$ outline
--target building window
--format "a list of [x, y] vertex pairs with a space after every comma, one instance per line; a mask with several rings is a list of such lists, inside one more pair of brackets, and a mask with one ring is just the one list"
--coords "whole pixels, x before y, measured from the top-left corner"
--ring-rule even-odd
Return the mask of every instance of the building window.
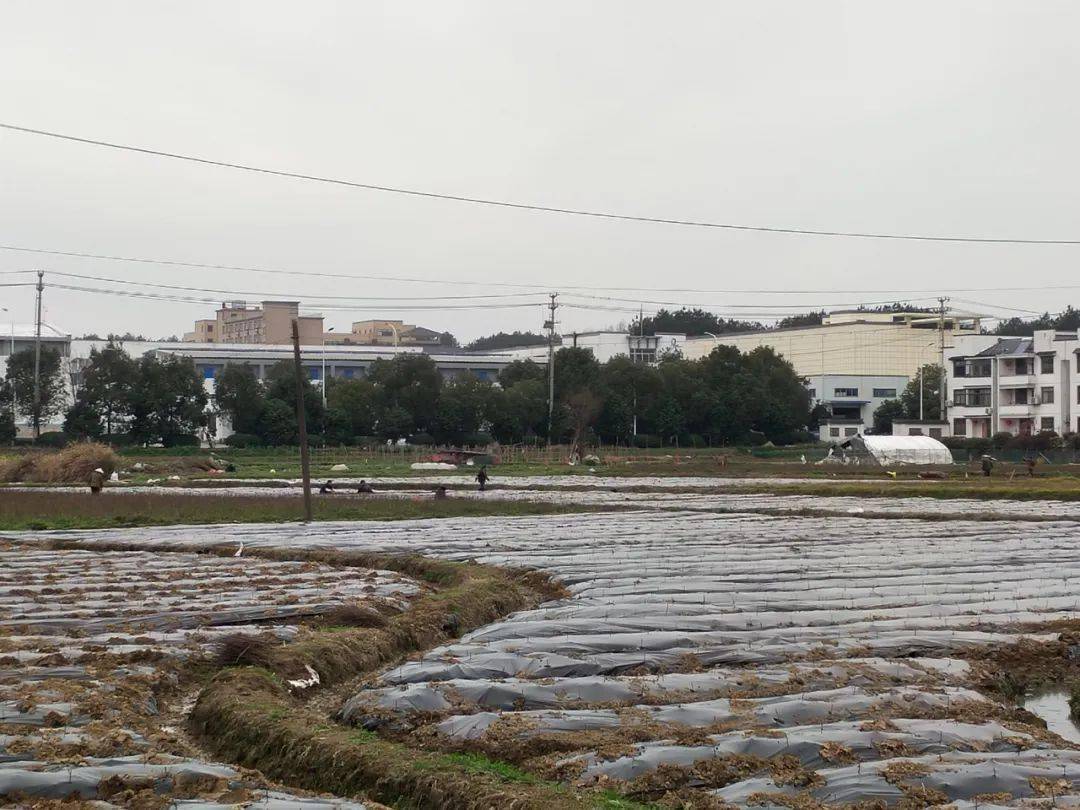
[[1040, 427], [1042, 431], [1054, 431], [1054, 417], [1042, 417]]
[[831, 437], [840, 437], [840, 429], [837, 427], [831, 427], [829, 430]]
[[834, 388], [834, 397], [858, 397], [859, 393], [858, 388]]
[[954, 405], [962, 407], [991, 407], [991, 390], [988, 388], [957, 389], [954, 394]]
[[1042, 404], [1053, 404], [1055, 400], [1055, 389], [1051, 386], [1041, 387], [1041, 400]]
[[966, 419], [960, 418], [955, 418], [953, 424], [953, 434], [956, 436], [966, 436]]
[[844, 432], [846, 437], [850, 437], [858, 435], [858, 428], [845, 428]]
[[1047, 355], [1040, 355], [1041, 373], [1044, 374], [1054, 374], [1054, 355]]
[[873, 388], [873, 398], [885, 398], [889, 399], [896, 398], [897, 392], [896, 388]]
[[929, 428], [929, 433], [930, 437], [938, 439], [942, 438], [942, 429], [938, 427]]
[[922, 436], [923, 432], [921, 428], [911, 427], [908, 434], [910, 436]]
[[648, 349], [632, 348], [630, 351], [630, 359], [635, 363], [646, 363], [651, 364], [656, 362], [656, 349]]
[[816, 389], [814, 388], [810, 388], [812, 389], [808, 389], [808, 394], [811, 400], [816, 399], [817, 395]]
[[978, 378], [991, 376], [991, 361], [987, 360], [959, 360], [954, 362], [954, 377], [971, 377]]
[[341, 376], [347, 379], [353, 378], [354, 374], [354, 369], [351, 367], [346, 367], [341, 369]]
[[309, 379], [314, 380], [319, 380], [321, 371], [320, 367], [316, 366], [312, 366], [307, 368]]

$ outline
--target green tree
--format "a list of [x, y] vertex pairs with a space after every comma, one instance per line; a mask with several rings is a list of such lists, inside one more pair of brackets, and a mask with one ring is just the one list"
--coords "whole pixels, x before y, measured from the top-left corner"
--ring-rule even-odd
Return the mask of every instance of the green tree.
[[159, 442], [169, 447], [183, 436], [195, 434], [206, 424], [206, 409], [208, 398], [201, 377], [190, 358], [166, 355], [160, 359], [151, 353], [139, 359], [134, 383], [131, 392], [131, 433], [142, 443], [151, 444]]
[[258, 435], [266, 403], [266, 394], [252, 367], [248, 363], [242, 364], [227, 364], [216, 377], [214, 398], [217, 409], [227, 416], [234, 432], [243, 434]]
[[[625, 441], [633, 434], [636, 416], [640, 433], [645, 429], [644, 415], [652, 410], [654, 401], [661, 388], [661, 379], [656, 368], [647, 364], [635, 362], [625, 355], [618, 355], [602, 365], [600, 382], [603, 404], [595, 429], [599, 436], [608, 441]], [[674, 357], [667, 357], [668, 362], [678, 359]]]
[[922, 418], [926, 420], [941, 420], [941, 409], [940, 405], [942, 382], [942, 370], [940, 366], [935, 364], [927, 364], [922, 367], [919, 373], [915, 378], [911, 379], [900, 397], [905, 417], [911, 419], [920, 419], [919, 401], [920, 397], [920, 375], [922, 379], [922, 401], [923, 407]]
[[271, 398], [266, 401], [259, 427], [259, 436], [267, 444], [273, 446], [285, 446], [298, 444], [298, 428], [295, 404], [290, 405], [279, 399]]
[[372, 435], [375, 431], [375, 425], [378, 420], [379, 392], [376, 386], [368, 380], [334, 378], [328, 382], [327, 394], [329, 407], [345, 417], [349, 437]]
[[903, 403], [898, 399], [891, 399], [883, 402], [873, 413], [873, 433], [880, 435], [888, 435], [892, 433], [894, 420], [903, 419], [906, 415]]
[[[385, 419], [385, 411], [398, 407], [408, 413], [412, 422], [412, 430], [422, 432], [431, 432], [438, 405], [439, 396], [442, 386], [442, 377], [433, 360], [424, 353], [397, 354], [392, 360], [377, 360], [372, 364], [368, 377], [380, 390], [382, 402], [381, 419]], [[394, 426], [400, 428], [400, 422]]]
[[798, 375], [791, 364], [769, 347], [759, 347], [741, 357], [745, 382], [745, 395], [752, 397], [749, 410], [752, 429], [773, 438], [805, 428], [810, 419], [810, 398], [805, 386], [805, 380]]
[[16, 421], [13, 408], [14, 402], [13, 387], [5, 380], [0, 380], [0, 443], [11, 443], [17, 435]]
[[[282, 360], [267, 370], [265, 387], [267, 408], [271, 399], [284, 405], [292, 415], [291, 420], [290, 438], [285, 443], [271, 436], [280, 437], [285, 431], [280, 423], [284, 412], [280, 407], [275, 410], [273, 430], [264, 426], [259, 432], [260, 437], [268, 444], [297, 444], [299, 428], [296, 417], [297, 385], [294, 360]], [[302, 378], [305, 421], [306, 428], [309, 435], [319, 435], [325, 431], [325, 410], [323, 406], [321, 391], [312, 384], [306, 372]]]
[[392, 440], [407, 438], [415, 432], [415, 424], [412, 414], [400, 405], [394, 405], [382, 411], [377, 427], [378, 434], [384, 438]]
[[488, 417], [490, 421], [493, 436], [502, 443], [522, 442], [532, 438], [543, 437], [546, 432], [547, 408], [547, 384], [540, 380], [523, 380], [507, 388], [493, 390], [489, 404]]
[[5, 379], [12, 386], [16, 400], [17, 413], [27, 419], [35, 428], [35, 433], [40, 432], [40, 425], [63, 412], [66, 402], [66, 386], [62, 370], [60, 352], [54, 348], [43, 346], [40, 353], [40, 379], [39, 406], [35, 415], [34, 380], [34, 349], [19, 350], [9, 357]]
[[442, 386], [436, 415], [433, 424], [432, 434], [439, 442], [461, 443], [468, 437], [476, 434], [487, 420], [491, 405], [492, 386], [471, 375], [462, 375]]
[[105, 437], [109, 437], [118, 432], [131, 412], [130, 392], [137, 373], [137, 363], [118, 345], [111, 340], [103, 349], [91, 349], [89, 363], [83, 375], [83, 383], [79, 389], [73, 409], [77, 409], [72, 422], [80, 427], [79, 435], [101, 436], [103, 431], [91, 432], [93, 415], [96, 414], [103, 424]]
[[513, 360], [498, 373], [498, 382], [502, 388], [508, 389], [517, 383], [526, 380], [546, 380], [546, 369], [531, 360]]
[[80, 438], [90, 438], [95, 439], [100, 438], [103, 432], [103, 421], [101, 412], [93, 404], [80, 396], [66, 414], [63, 429], [66, 434]]
[[515, 331], [511, 333], [501, 332], [488, 336], [479, 338], [466, 345], [465, 349], [471, 351], [487, 351], [518, 347], [541, 345], [546, 345], [548, 341], [547, 337], [536, 333]]
[[635, 320], [628, 331], [632, 334], [639, 334], [653, 335], [657, 333], [668, 333], [694, 335], [718, 334], [764, 330], [765, 326], [758, 322], [725, 319], [699, 308], [683, 308], [676, 311], [661, 309], [653, 316], [647, 316], [642, 320]]
[[1075, 331], [1080, 328], [1080, 311], [1070, 305], [1063, 311], [1057, 314], [1046, 313], [1033, 319], [1027, 319], [1016, 317], [1001, 321], [992, 333], [997, 335], [1008, 336], [1032, 336], [1035, 331], [1048, 330]]

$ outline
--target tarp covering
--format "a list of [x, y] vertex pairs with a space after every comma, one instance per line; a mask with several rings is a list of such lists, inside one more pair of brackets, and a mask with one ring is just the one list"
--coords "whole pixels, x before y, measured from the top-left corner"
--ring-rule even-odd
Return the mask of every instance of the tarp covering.
[[948, 448], [937, 439], [927, 436], [880, 436], [869, 435], [853, 437], [839, 445], [844, 452], [856, 457], [871, 459], [882, 465], [903, 464], [949, 465], [953, 463], [952, 455]]

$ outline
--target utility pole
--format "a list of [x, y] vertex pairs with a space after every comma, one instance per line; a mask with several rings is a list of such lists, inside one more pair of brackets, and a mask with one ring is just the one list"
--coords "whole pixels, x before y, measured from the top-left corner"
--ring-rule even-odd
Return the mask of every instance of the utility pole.
[[[638, 408], [637, 395], [637, 388], [635, 379], [633, 402], [632, 429], [632, 435], [636, 437], [638, 434], [637, 406]], [[639, 305], [639, 313], [638, 358], [642, 357], [643, 331], [643, 303]]]
[[940, 349], [940, 421], [946, 421], [946, 376], [945, 353], [945, 320], [946, 304], [950, 299], [946, 297], [939, 297], [939, 327]]
[[43, 281], [43, 271], [37, 270], [38, 279], [36, 287], [37, 294], [36, 301], [36, 321], [34, 367], [33, 412], [33, 431], [35, 441], [40, 437], [41, 396], [40, 375], [41, 341], [41, 325]]
[[292, 322], [292, 333], [297, 399], [296, 404], [301, 460], [305, 522], [311, 522], [313, 518], [311, 494], [309, 449], [306, 425], [304, 393], [307, 383], [304, 377], [301, 365], [298, 320], [294, 318]]
[[920, 422], [924, 421], [924, 391], [925, 365], [921, 365], [918, 371], [919, 381], [919, 420]]
[[557, 293], [550, 293], [550, 301], [549, 306], [550, 314], [549, 318], [543, 326], [548, 329], [548, 341], [549, 345], [548, 360], [548, 380], [549, 384], [548, 399], [548, 446], [552, 444], [553, 413], [554, 399], [554, 348], [557, 302]]

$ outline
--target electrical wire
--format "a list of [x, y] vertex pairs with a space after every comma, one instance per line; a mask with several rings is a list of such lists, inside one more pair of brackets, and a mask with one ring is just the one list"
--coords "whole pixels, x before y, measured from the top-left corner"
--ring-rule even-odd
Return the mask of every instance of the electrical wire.
[[[337, 301], [350, 301], [354, 300], [387, 302], [412, 301], [479, 300], [510, 298], [535, 297], [540, 293], [513, 293], [429, 296], [346, 296], [341, 294], [327, 295], [320, 294], [230, 290], [129, 280], [93, 275], [71, 273], [60, 271], [49, 271], [49, 275], [86, 280], [189, 292], [214, 293], [231, 296], [249, 296], [267, 300], [279, 298], [315, 299]], [[699, 302], [655, 301], [574, 294], [573, 298], [653, 305], [684, 306], [692, 305], [715, 310], [728, 309], [760, 310], [772, 306], [776, 311], [767, 314], [782, 317], [792, 313], [786, 311], [804, 312], [808, 309], [841, 306], [867, 306], [896, 303], [892, 301], [865, 302], [821, 303], [799, 305], [741, 304], [703, 304]], [[533, 303], [544, 305], [540, 300]]]
[[[345, 306], [323, 305], [321, 310], [346, 312], [371, 310], [416, 311], [468, 310], [493, 309], [511, 309], [541, 306], [540, 302], [525, 302], [523, 303], [493, 303], [458, 305], [415, 305], [399, 306], [395, 305], [359, 306], [349, 305]], [[215, 298], [173, 295], [135, 291], [110, 289], [60, 284], [48, 284], [49, 289], [55, 289], [149, 300], [196, 304], [211, 305], [221, 303]]]
[[[339, 294], [329, 295], [306, 293], [262, 292], [227, 290], [138, 281], [49, 270], [48, 274], [62, 277], [183, 291], [219, 293], [225, 295], [263, 297], [267, 299], [286, 297], [291, 298], [343, 300], [350, 300], [350, 297]], [[413, 301], [428, 300], [432, 301], [486, 299], [524, 297], [534, 297], [541, 294], [536, 292], [522, 293], [508, 293], [464, 295], [416, 296], [399, 296], [385, 297], [364, 295], [356, 297], [366, 301], [399, 301], [404, 300]]]
[[[830, 294], [849, 293], [855, 295], [897, 295], [954, 293], [961, 292], [1022, 292], [1037, 288], [1043, 290], [1065, 290], [1080, 289], [1080, 283], [1057, 285], [1035, 283], [1020, 287], [980, 287], [865, 289], [838, 288], [788, 289], [709, 289], [686, 287], [659, 287], [579, 285], [554, 282], [528, 284], [511, 282], [466, 280], [441, 278], [437, 279], [384, 275], [339, 273], [289, 270], [277, 268], [191, 262], [169, 259], [145, 258], [0, 244], [0, 250], [78, 258], [214, 270], [228, 270], [304, 277], [388, 281], [432, 285], [502, 287], [540, 291], [569, 290], [581, 290], [593, 292], [618, 291], [636, 291], [652, 293], [682, 293], [732, 295], [755, 294], [781, 295]], [[33, 270], [18, 270], [13, 272], [36, 272]]]
[[614, 220], [741, 231], [848, 238], [961, 243], [1049, 245], [1080, 245], [1080, 239], [1051, 239], [949, 236], [848, 231], [734, 224], [676, 218], [658, 217], [559, 207], [442, 193], [353, 181], [206, 158], [77, 136], [0, 122], [0, 127], [7, 130], [89, 145], [194, 163], [255, 173], [395, 194], [496, 207]]

